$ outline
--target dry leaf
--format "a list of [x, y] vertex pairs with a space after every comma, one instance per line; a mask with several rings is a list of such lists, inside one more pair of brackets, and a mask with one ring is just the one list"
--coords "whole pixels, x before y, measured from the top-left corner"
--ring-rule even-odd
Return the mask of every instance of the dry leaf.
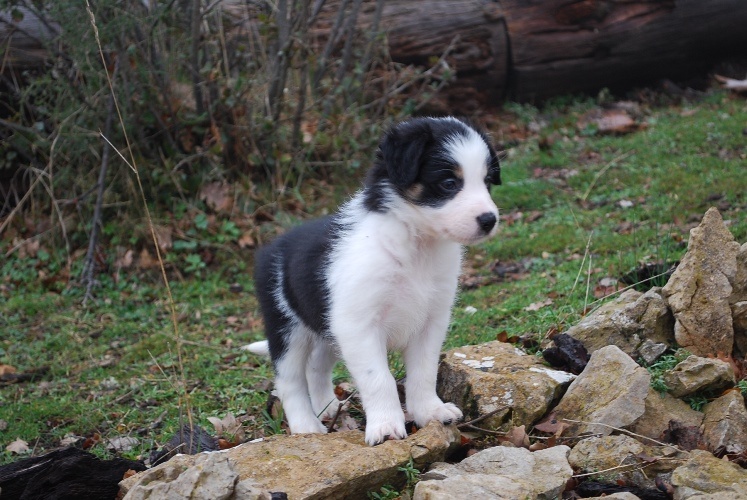
[[166, 251], [172, 248], [173, 244], [172, 233], [173, 235], [173, 228], [166, 226], [154, 226], [153, 229], [155, 233], [157, 243], [161, 251]]
[[538, 310], [550, 305], [553, 304], [553, 299], [549, 298], [545, 300], [544, 301], [532, 303], [528, 306], [524, 308], [522, 309], [530, 312], [534, 311], [538, 311]]
[[250, 232], [244, 232], [238, 241], [239, 248], [253, 248], [256, 244], [254, 239]]
[[7, 374], [12, 374], [17, 372], [16, 368], [10, 365], [0, 364], [0, 377]]
[[123, 452], [129, 451], [133, 449], [138, 443], [139, 445], [139, 440], [136, 438], [128, 436], [123, 436], [110, 439], [109, 438], [106, 442], [107, 449], [114, 451]]
[[523, 425], [518, 427], [514, 427], [507, 432], [504, 439], [510, 442], [517, 447], [529, 448], [530, 444], [529, 437], [525, 430], [525, 426]]
[[203, 199], [208, 207], [216, 212], [221, 212], [225, 213], [230, 212], [233, 207], [233, 198], [231, 194], [231, 187], [229, 184], [217, 182], [213, 182], [202, 187], [199, 194], [200, 199]]
[[30, 451], [30, 449], [27, 442], [19, 438], [11, 443], [5, 448], [7, 452], [19, 454], [26, 453]]
[[134, 257], [134, 252], [132, 249], [128, 249], [122, 257], [118, 258], [115, 262], [115, 268], [128, 268], [133, 265]]
[[208, 420], [212, 423], [216, 430], [216, 434], [220, 437], [226, 438], [228, 442], [243, 441], [245, 436], [243, 427], [240, 421], [238, 421], [234, 415], [229, 412], [224, 418], [214, 417], [208, 417]]

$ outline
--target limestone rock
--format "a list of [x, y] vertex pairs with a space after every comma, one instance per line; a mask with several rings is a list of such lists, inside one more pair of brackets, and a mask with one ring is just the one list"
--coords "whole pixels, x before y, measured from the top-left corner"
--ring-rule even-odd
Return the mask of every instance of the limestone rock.
[[674, 369], [664, 374], [663, 379], [673, 397], [683, 397], [704, 389], [718, 389], [733, 386], [735, 382], [735, 375], [732, 366], [728, 363], [719, 359], [690, 356], [683, 361], [676, 365]]
[[150, 469], [125, 480], [120, 483], [122, 490], [127, 492], [123, 499], [129, 500], [162, 499], [175, 500], [185, 498], [207, 498], [219, 500], [229, 499], [254, 500], [270, 500], [271, 494], [258, 487], [250, 480], [241, 481], [228, 454], [215, 452], [196, 455], [178, 455], [162, 466]]
[[635, 433], [656, 440], [661, 440], [664, 434], [670, 427], [670, 422], [676, 422], [683, 427], [700, 427], [703, 420], [703, 413], [694, 410], [685, 402], [672, 396], [668, 393], [660, 393], [650, 387], [645, 402], [645, 409], [644, 414], [628, 429]]
[[738, 355], [744, 356], [747, 355], [747, 301], [739, 301], [731, 305], [733, 324], [735, 339], [735, 346]]
[[[397, 469], [408, 464], [411, 456], [416, 467], [422, 469], [431, 463], [443, 460], [449, 447], [459, 442], [459, 433], [455, 426], [445, 426], [437, 422], [433, 422], [404, 440], [391, 440], [374, 447], [365, 444], [363, 431], [347, 431], [328, 434], [274, 435], [260, 442], [248, 443], [221, 452], [192, 456], [180, 456], [180, 462], [174, 462], [175, 458], [146, 472], [161, 477], [176, 477], [194, 465], [199, 457], [214, 455], [227, 458], [236, 474], [240, 485], [247, 480], [252, 481], [257, 488], [274, 492], [286, 492], [289, 499], [318, 498], [340, 499], [347, 498], [364, 498], [368, 490], [377, 490], [384, 484], [396, 485], [403, 482], [402, 472]], [[123, 492], [128, 492], [144, 473], [140, 473], [120, 483]], [[192, 498], [220, 498], [217, 496], [192, 496]]]
[[640, 497], [628, 492], [620, 492], [618, 493], [614, 493], [606, 495], [599, 497], [587, 497], [587, 500], [640, 500]]
[[650, 366], [656, 362], [667, 350], [670, 346], [665, 343], [657, 343], [647, 338], [638, 348], [638, 353], [645, 363]]
[[747, 243], [744, 243], [740, 248], [736, 258], [737, 264], [735, 276], [732, 283], [733, 287], [732, 294], [730, 298], [730, 303], [734, 304], [734, 303], [747, 301]]
[[741, 453], [747, 450], [747, 411], [742, 394], [738, 391], [730, 391], [704, 406], [703, 434], [711, 452], [723, 447], [729, 453]]
[[721, 498], [734, 500], [741, 499], [747, 499], [747, 471], [735, 464], [715, 457], [711, 453], [701, 450], [692, 450], [688, 461], [673, 472], [671, 482], [674, 488], [674, 500], [701, 499], [714, 499]]
[[675, 339], [680, 346], [697, 355], [702, 356], [732, 353], [734, 341], [731, 310], [729, 302], [733, 290], [732, 283], [736, 277], [737, 257], [740, 247], [726, 227], [720, 214], [717, 209], [711, 208], [706, 213], [700, 225], [691, 230], [687, 253], [663, 289], [664, 294], [675, 316]]
[[604, 424], [600, 425], [577, 423], [572, 423], [564, 434], [568, 436], [588, 432], [608, 435], [613, 431], [609, 426], [623, 428], [632, 424], [642, 416], [645, 410], [645, 400], [649, 390], [650, 374], [616, 346], [611, 345], [600, 349], [593, 353], [585, 370], [572, 383], [554, 411], [558, 420], [567, 419]]
[[543, 416], [553, 401], [558, 398], [562, 390], [575, 376], [565, 372], [548, 368], [536, 358], [507, 343], [495, 341], [483, 344], [458, 348], [443, 353], [438, 374], [438, 393], [443, 400], [452, 402], [461, 408], [467, 420], [498, 410], [494, 416], [480, 422], [482, 428], [499, 428], [510, 416], [512, 425], [530, 425]]
[[413, 500], [448, 500], [456, 498], [505, 499], [527, 498], [538, 499], [554, 499], [559, 498], [573, 472], [567, 460], [569, 450], [568, 446], [558, 446], [535, 452], [531, 452], [523, 448], [513, 448], [500, 446], [483, 450], [457, 464], [435, 464], [415, 487]]
[[661, 293], [661, 288], [653, 288], [644, 294], [634, 290], [628, 290], [611, 302], [604, 305], [584, 318], [577, 324], [569, 328], [566, 333], [582, 342], [590, 353], [608, 345], [615, 345], [632, 358], [644, 340], [649, 339], [655, 343], [671, 344], [673, 340], [673, 330], [674, 320]]
[[[632, 437], [624, 435], [609, 436], [586, 438], [578, 443], [569, 454], [568, 460], [572, 468], [578, 473], [587, 473], [599, 471], [609, 471], [603, 473], [604, 481], [613, 483], [621, 481], [625, 484], [633, 484], [642, 488], [656, 488], [654, 481], [657, 474], [672, 472], [676, 467], [685, 463], [686, 457], [685, 453], [678, 451], [675, 447], [647, 446]], [[666, 459], [652, 461], [648, 457]], [[642, 459], [645, 455], [646, 460]]]

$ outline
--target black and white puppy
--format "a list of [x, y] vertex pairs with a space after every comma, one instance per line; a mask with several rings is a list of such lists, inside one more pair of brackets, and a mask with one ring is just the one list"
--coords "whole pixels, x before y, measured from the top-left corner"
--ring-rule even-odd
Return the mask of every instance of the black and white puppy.
[[254, 353], [271, 355], [276, 373], [275, 385], [292, 433], [326, 433], [320, 418], [333, 415], [338, 407], [332, 384], [332, 369], [339, 357], [345, 362], [361, 397], [366, 416], [365, 441], [372, 446], [390, 438], [406, 438], [405, 417], [387, 359], [387, 350], [401, 350], [406, 368], [406, 409], [420, 428], [432, 420], [450, 422], [462, 418], [462, 412], [455, 405], [443, 402], [436, 394], [437, 366], [457, 289], [463, 245], [481, 242], [495, 234], [499, 212], [490, 195], [490, 185], [500, 184], [499, 160], [485, 135], [461, 120], [450, 118], [417, 118], [399, 124], [384, 135], [363, 188], [334, 215], [301, 225], [261, 249], [256, 255], [255, 288], [263, 314], [268, 341], [257, 342], [245, 347]]

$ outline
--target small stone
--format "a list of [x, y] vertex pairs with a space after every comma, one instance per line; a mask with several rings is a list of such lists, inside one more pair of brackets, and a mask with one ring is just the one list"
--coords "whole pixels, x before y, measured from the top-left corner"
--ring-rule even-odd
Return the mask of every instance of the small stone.
[[722, 450], [734, 454], [739, 454], [747, 450], [747, 411], [744, 398], [739, 391], [734, 390], [727, 393], [704, 406], [705, 417], [703, 423], [703, 429], [704, 437], [711, 451]]
[[531, 425], [545, 414], [553, 401], [558, 397], [574, 375], [547, 368], [537, 357], [527, 355], [510, 344], [496, 341], [483, 344], [463, 347], [445, 353], [439, 366], [438, 379], [438, 394], [443, 400], [452, 402], [462, 409], [466, 420], [472, 419], [493, 412], [493, 416], [480, 422], [480, 427], [496, 429], [507, 423], [510, 416], [512, 426]]
[[666, 343], [656, 343], [649, 339], [646, 339], [638, 348], [638, 353], [647, 365], [651, 365], [663, 355], [669, 347]]
[[674, 500], [702, 499], [747, 499], [747, 472], [736, 464], [716, 458], [709, 452], [701, 450], [692, 450], [690, 454], [690, 459], [683, 465], [674, 470], [672, 474], [671, 483], [674, 488]]
[[499, 446], [483, 450], [454, 465], [442, 463], [434, 465], [425, 476], [435, 478], [430, 480], [422, 480], [416, 485], [413, 500], [447, 500], [459, 498], [501, 499], [524, 498], [553, 499], [559, 498], [573, 472], [567, 460], [569, 450], [568, 446], [558, 446], [534, 452], [525, 449]]
[[[633, 484], [642, 488], [655, 488], [654, 478], [659, 474], [671, 472], [678, 466], [684, 463], [686, 457], [685, 453], [679, 452], [674, 446], [668, 447], [645, 445], [634, 438], [626, 435], [613, 435], [615, 436], [592, 437], [581, 440], [571, 451], [568, 458], [571, 467], [578, 473], [591, 473], [597, 471], [609, 471], [602, 474], [605, 482], [620, 482], [626, 484]], [[639, 457], [652, 457], [647, 463]], [[665, 460], [653, 460], [661, 457]]]
[[663, 379], [673, 397], [683, 397], [702, 390], [713, 390], [733, 386], [735, 382], [735, 375], [732, 366], [728, 363], [718, 359], [695, 356], [689, 356], [671, 371], [664, 374]]

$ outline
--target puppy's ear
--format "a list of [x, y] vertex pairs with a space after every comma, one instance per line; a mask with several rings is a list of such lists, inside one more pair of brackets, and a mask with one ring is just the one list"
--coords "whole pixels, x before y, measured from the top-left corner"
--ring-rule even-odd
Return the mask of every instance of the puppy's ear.
[[428, 144], [432, 139], [432, 132], [427, 123], [419, 122], [411, 123], [407, 122], [393, 129], [386, 134], [380, 146], [380, 151], [389, 179], [394, 186], [403, 190], [411, 186], [415, 181], [419, 172], [423, 155]]
[[488, 168], [488, 182], [493, 185], [501, 185], [502, 183], [500, 173], [500, 164], [499, 157], [495, 150], [489, 142], [485, 142], [488, 144], [489, 153]]

